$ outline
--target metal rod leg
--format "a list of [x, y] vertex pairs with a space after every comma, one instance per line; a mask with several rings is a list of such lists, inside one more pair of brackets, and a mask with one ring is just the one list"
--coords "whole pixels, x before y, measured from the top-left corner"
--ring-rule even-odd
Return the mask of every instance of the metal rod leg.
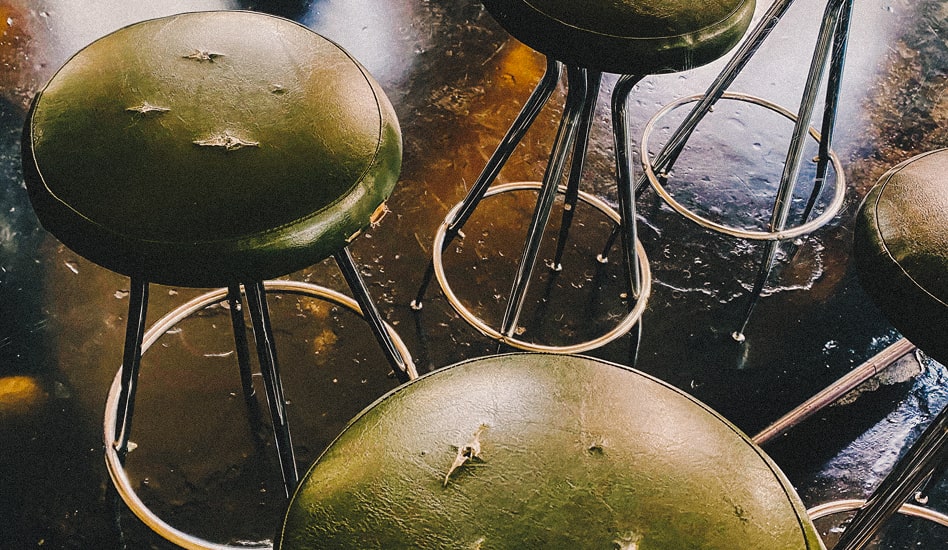
[[925, 481], [914, 495], [914, 499], [921, 504], [926, 504], [928, 500], [930, 491], [948, 472], [948, 458], [943, 458], [940, 462], [934, 469], [932, 473]]
[[745, 337], [744, 332], [748, 325], [754, 309], [758, 303], [771, 271], [780, 244], [779, 241], [767, 241], [765, 245], [765, 251], [759, 267], [756, 279], [752, 288], [740, 327], [732, 334], [733, 339], [738, 342], [745, 342]]
[[824, 70], [828, 62], [831, 45], [841, 7], [837, 0], [827, 5], [808, 74], [790, 145], [787, 153], [770, 224], [770, 231], [778, 231], [784, 228], [789, 215], [794, 184], [799, 174], [803, 148]]
[[[769, 225], [769, 231], [779, 231], [785, 228], [790, 211], [793, 188], [799, 174], [804, 142], [806, 138], [821, 79], [829, 58], [830, 48], [837, 23], [841, 5], [838, 0], [829, 3], [826, 8], [808, 74], [805, 87], [783, 169]], [[744, 318], [739, 329], [733, 334], [736, 340], [743, 341], [745, 329], [772, 267], [779, 243], [775, 241], [768, 241], [765, 252]]]
[[[462, 205], [454, 219], [448, 220], [448, 227], [444, 241], [444, 250], [452, 242], [471, 215], [525, 134], [549, 99], [559, 82], [562, 72], [562, 64], [551, 58], [547, 58], [546, 71], [509, 129], [464, 199]], [[420, 309], [425, 293], [434, 273], [434, 266], [430, 261], [415, 299], [412, 303], [413, 309]]]
[[[653, 163], [654, 171], [659, 174], [669, 171], [697, 126], [738, 76], [769, 35], [791, 5], [794, 0], [777, 0], [770, 6], [757, 25], [748, 33], [747, 37], [706, 91], [702, 99], [698, 101], [656, 156]], [[643, 189], [649, 182], [644, 175], [636, 181], [635, 190]]]
[[392, 366], [396, 377], [401, 382], [406, 382], [410, 379], [409, 370], [391, 338], [374, 301], [371, 297], [365, 284], [356, 267], [348, 248], [343, 248], [341, 252], [336, 253], [334, 257], [355, 298], [359, 305], [364, 318], [370, 326], [387, 359]]
[[144, 334], [147, 309], [149, 284], [146, 280], [134, 276], [130, 282], [129, 306], [121, 372], [121, 387], [117, 407], [117, 419], [113, 445], [119, 456], [124, 459], [128, 450], [128, 444], [131, 431], [138, 377], [140, 368], [142, 343]]
[[643, 77], [636, 75], [623, 75], [616, 83], [612, 98], [612, 116], [614, 131], [617, 179], [621, 222], [620, 222], [624, 263], [631, 293], [630, 302], [637, 300], [640, 294], [641, 272], [636, 251], [637, 236], [635, 206], [635, 193], [633, 188], [632, 165], [632, 146], [629, 138], [628, 97], [633, 87]]
[[279, 457], [286, 496], [289, 498], [299, 479], [286, 411], [284, 394], [279, 372], [275, 346], [266, 299], [264, 283], [257, 281], [244, 284], [261, 371], [265, 385], [274, 434], [275, 444]]
[[590, 132], [595, 113], [601, 81], [601, 72], [595, 71], [589, 71], [587, 75], [587, 92], [578, 127], [578, 133], [574, 145], [571, 161], [570, 172], [564, 202], [564, 206], [553, 264], [553, 269], [559, 272], [562, 268], [561, 263], [568, 235], [579, 199], [579, 189], [586, 156]]
[[606, 241], [601, 252], [597, 257], [597, 261], [603, 264], [608, 263], [608, 257], [612, 247], [620, 234], [621, 226], [615, 226]]
[[254, 402], [255, 392], [252, 379], [252, 373], [250, 361], [250, 355], [243, 313], [240, 288], [236, 283], [228, 287], [228, 298], [235, 342], [235, 347], [243, 392], [246, 403], [250, 404]]
[[834, 550], [856, 550], [864, 547], [873, 536], [881, 524], [894, 514], [917, 488], [929, 477], [939, 464], [948, 458], [948, 408], [944, 408], [935, 419], [884, 479], [881, 484], [869, 498], [865, 506], [858, 511], [844, 531]]
[[853, 0], [844, 0], [837, 17], [833, 40], [833, 48], [831, 56], [820, 136], [819, 148], [816, 171], [813, 189], [801, 216], [801, 223], [805, 223], [814, 208], [823, 189], [830, 159], [830, 153], [834, 131], [849, 34], [851, 15], [853, 4]]
[[568, 67], [568, 92], [564, 111], [546, 170], [534, 214], [529, 227], [523, 252], [504, 315], [501, 333], [508, 337], [513, 335], [526, 295], [526, 291], [537, 259], [541, 238], [548, 221], [558, 183], [562, 176], [565, 162], [577, 132], [577, 122], [583, 107], [586, 94], [586, 70], [578, 67]]

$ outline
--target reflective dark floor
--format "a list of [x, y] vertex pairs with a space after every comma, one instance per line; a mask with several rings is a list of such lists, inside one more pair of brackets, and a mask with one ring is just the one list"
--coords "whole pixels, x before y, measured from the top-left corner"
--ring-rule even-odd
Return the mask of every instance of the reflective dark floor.
[[[102, 456], [102, 418], [106, 394], [120, 361], [129, 282], [78, 257], [39, 228], [21, 181], [19, 135], [31, 96], [72, 53], [102, 35], [134, 21], [196, 9], [258, 9], [295, 19], [343, 45], [377, 77], [396, 107], [404, 137], [404, 169], [384, 220], [350, 247], [385, 315], [400, 334], [422, 373], [467, 358], [504, 351], [462, 322], [434, 284], [419, 312], [410, 307], [431, 253], [433, 234], [449, 207], [461, 199], [544, 69], [544, 58], [509, 38], [475, 1], [451, 0], [332, 0], [123, 2], [118, 0], [0, 0], [0, 529], [0, 548], [169, 548], [115, 501]], [[640, 232], [655, 278], [638, 345], [627, 335], [589, 354], [636, 367], [692, 393], [752, 435], [900, 338], [860, 289], [849, 260], [853, 217], [862, 196], [887, 168], [922, 151], [948, 146], [948, 5], [939, 0], [856, 0], [834, 148], [842, 161], [849, 190], [842, 211], [830, 224], [786, 246], [740, 345], [729, 337], [741, 320], [763, 247], [702, 230], [671, 211], [649, 189], [639, 198]], [[259, 426], [248, 424], [232, 354], [227, 312], [214, 306], [173, 328], [146, 356], [129, 469], [148, 505], [175, 526], [218, 542], [271, 539], [282, 512], [276, 459]], [[763, 446], [795, 484], [807, 505], [867, 495], [948, 398], [945, 368], [914, 352], [842, 400]], [[304, 468], [356, 412], [396, 385], [366, 326], [350, 312], [305, 298], [275, 295], [272, 305], [298, 457]], [[724, 102], [699, 130], [675, 170], [672, 185], [683, 198], [700, 187], [705, 212], [750, 224], [770, 206], [759, 192], [778, 178], [789, 124], [761, 108]], [[625, 308], [616, 261], [601, 267], [594, 261], [610, 229], [597, 215], [580, 209], [562, 274], [533, 285], [543, 302], [524, 311], [524, 334], [567, 340], [604, 327]], [[462, 299], [486, 317], [499, 316], [531, 197], [527, 195], [485, 201], [458, 243], [446, 252], [449, 276]], [[793, 108], [798, 101], [824, 1], [799, 0], [732, 88]], [[722, 66], [720, 62], [686, 73], [648, 77], [633, 91], [632, 120], [637, 130], [665, 103], [703, 90]], [[500, 177], [505, 182], [539, 180], [562, 102], [558, 95]], [[595, 123], [584, 189], [615, 205], [610, 127], [606, 108]], [[945, 548], [948, 529], [900, 516], [874, 542], [876, 548]], [[151, 291], [154, 319], [201, 291], [160, 287]], [[329, 262], [290, 277], [342, 289], [343, 281]], [[948, 481], [940, 482], [928, 505], [948, 513]], [[831, 545], [841, 517], [818, 523]], [[539, 308], [551, 322], [530, 324]], [[614, 77], [605, 80], [601, 96], [610, 94]]]

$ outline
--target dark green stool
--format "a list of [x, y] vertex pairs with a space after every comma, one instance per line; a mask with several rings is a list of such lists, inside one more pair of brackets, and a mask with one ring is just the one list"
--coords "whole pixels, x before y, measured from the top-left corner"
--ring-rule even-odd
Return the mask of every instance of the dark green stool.
[[[345, 246], [370, 224], [395, 185], [401, 165], [401, 135], [394, 111], [377, 82], [339, 46], [294, 22], [263, 14], [236, 11], [190, 13], [133, 24], [96, 41], [69, 59], [34, 100], [21, 141], [26, 182], [37, 216], [46, 229], [78, 254], [131, 279], [130, 305], [122, 369], [108, 401], [106, 417], [106, 455], [113, 480], [126, 502], [150, 526], [180, 546], [204, 547], [204, 542], [180, 533], [153, 516], [134, 494], [121, 465], [128, 448], [141, 353], [157, 333], [144, 334], [149, 282], [188, 287], [227, 287], [206, 297], [205, 303], [229, 297], [245, 397], [254, 398], [241, 302], [241, 285], [249, 308], [287, 495], [298, 479], [266, 300], [266, 287], [330, 298], [364, 315], [401, 381], [414, 376], [412, 360], [394, 332], [381, 319]], [[263, 281], [295, 272], [331, 256], [337, 261], [357, 301], [353, 303], [317, 286]], [[170, 315], [175, 320], [197, 309], [193, 302]]]
[[[484, 0], [484, 7], [513, 37], [547, 57], [547, 71], [463, 201], [451, 209], [437, 231], [433, 251], [433, 261], [413, 305], [418, 309], [433, 272], [452, 307], [479, 332], [521, 350], [575, 353], [597, 348], [629, 332], [640, 320], [651, 288], [647, 257], [637, 238], [627, 103], [634, 84], [650, 74], [685, 71], [720, 58], [739, 41], [752, 19], [755, 0], [677, 1], [658, 0], [634, 1], [597, 0], [582, 2], [565, 0]], [[522, 332], [518, 322], [539, 252], [540, 242], [557, 193], [564, 193], [564, 210], [552, 266], [559, 272], [565, 243], [579, 200], [603, 212], [617, 227], [604, 249], [608, 252], [615, 238], [621, 236], [629, 297], [629, 313], [605, 334], [583, 342], [557, 346], [542, 335], [534, 336], [526, 326]], [[453, 293], [443, 267], [442, 253], [457, 236], [482, 199], [493, 194], [536, 188], [539, 195], [500, 328], [491, 326], [468, 309]], [[489, 188], [558, 85], [564, 64], [567, 68], [568, 86], [565, 108], [541, 184], [510, 184]], [[579, 191], [588, 141], [604, 72], [621, 74], [612, 93], [612, 113], [619, 206], [618, 212], [596, 197]], [[571, 165], [566, 187], [559, 186], [567, 160]], [[605, 251], [598, 259], [605, 262]]]
[[765, 453], [722, 417], [682, 391], [638, 371], [600, 360], [571, 355], [521, 353], [476, 359], [438, 370], [396, 389], [362, 412], [319, 458], [304, 477], [289, 507], [277, 547], [283, 549], [342, 548], [637, 548], [655, 550], [760, 548], [770, 550], [823, 548], [821, 542], [789, 482]]
[[[940, 149], [908, 159], [885, 173], [866, 197], [858, 212], [854, 240], [854, 257], [861, 284], [897, 330], [937, 361], [948, 365], [948, 149]], [[836, 550], [852, 550], [864, 547], [886, 519], [899, 510], [948, 526], [948, 516], [929, 510], [904, 505], [907, 499], [928, 481], [937, 481], [948, 468], [948, 407], [940, 412], [867, 500], [825, 504], [811, 513], [814, 517], [847, 510], [859, 509], [836, 545]]]

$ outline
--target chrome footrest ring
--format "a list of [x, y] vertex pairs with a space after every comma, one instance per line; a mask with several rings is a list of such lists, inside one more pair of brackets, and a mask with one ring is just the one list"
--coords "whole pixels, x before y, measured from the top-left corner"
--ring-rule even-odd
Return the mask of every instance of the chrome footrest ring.
[[[535, 352], [560, 353], [579, 353], [598, 348], [628, 333], [639, 321], [644, 311], [651, 288], [651, 274], [646, 253], [640, 242], [636, 242], [636, 252], [640, 266], [640, 292], [635, 304], [617, 326], [601, 336], [585, 342], [561, 346], [546, 345], [522, 340], [512, 336], [506, 335], [491, 327], [467, 308], [456, 295], [451, 287], [444, 269], [442, 250], [444, 246], [449, 220], [454, 220], [463, 203], [457, 203], [438, 227], [434, 240], [433, 249], [433, 264], [436, 277], [447, 300], [460, 316], [483, 335], [518, 349]], [[621, 217], [613, 208], [600, 199], [580, 190], [578, 199], [600, 211], [617, 224], [621, 224]], [[537, 182], [517, 182], [491, 187], [484, 195], [484, 199], [501, 193], [530, 190], [540, 190], [541, 184]], [[559, 186], [558, 193], [565, 193], [565, 187]]]
[[[110, 388], [105, 408], [104, 430], [105, 458], [108, 471], [116, 490], [130, 510], [151, 530], [167, 540], [188, 550], [239, 550], [272, 548], [272, 541], [248, 542], [242, 541], [238, 546], [211, 542], [180, 531], [160, 518], [138, 497], [125, 470], [120, 457], [113, 445], [113, 439], [116, 427], [118, 401], [121, 385], [121, 369], [119, 369]], [[156, 322], [143, 336], [142, 355], [163, 335], [184, 319], [211, 305], [226, 299], [228, 292], [226, 288], [220, 288], [198, 296], [168, 313]], [[264, 282], [267, 291], [301, 295], [323, 300], [351, 310], [361, 316], [362, 312], [357, 302], [352, 298], [336, 291], [309, 283], [279, 280]], [[409, 371], [409, 378], [417, 377], [413, 361], [407, 348], [393, 328], [386, 323], [385, 327]]]
[[[836, 177], [833, 197], [820, 215], [799, 225], [775, 231], [755, 231], [726, 225], [699, 215], [678, 202], [664, 187], [656, 174], [648, 153], [648, 143], [657, 122], [671, 111], [683, 105], [701, 100], [704, 95], [694, 95], [681, 98], [667, 105], [653, 115], [644, 128], [640, 152], [641, 162], [646, 176], [654, 189], [667, 204], [682, 216], [703, 227], [734, 237], [752, 240], [786, 240], [809, 234], [829, 222], [841, 209], [845, 196], [845, 177], [839, 157], [830, 149], [829, 159]], [[795, 114], [781, 106], [758, 97], [745, 94], [729, 92], [722, 95], [720, 99], [733, 100], [759, 105], [777, 113], [794, 122], [798, 119]], [[819, 143], [821, 138], [820, 133], [811, 126], [808, 134]]]

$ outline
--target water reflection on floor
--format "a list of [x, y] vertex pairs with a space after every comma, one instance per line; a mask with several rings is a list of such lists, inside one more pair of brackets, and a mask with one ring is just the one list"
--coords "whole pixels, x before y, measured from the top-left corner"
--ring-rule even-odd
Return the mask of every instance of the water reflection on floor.
[[[39, 229], [20, 181], [19, 135], [30, 97], [72, 53], [95, 38], [130, 22], [185, 10], [229, 8], [260, 9], [295, 19], [345, 46], [377, 76], [396, 107], [406, 143], [402, 177], [382, 224], [352, 244], [372, 292], [424, 371], [499, 350], [460, 320], [435, 286], [420, 313], [409, 308], [430, 255], [434, 231], [450, 206], [462, 198], [544, 68], [544, 59], [506, 36], [477, 3], [458, 0], [334, 0], [122, 2], [114, 0], [0, 0], [0, 524], [0, 548], [114, 548], [167, 547], [125, 511], [116, 516], [102, 457], [101, 424], [105, 396], [120, 360], [128, 282], [74, 255]], [[671, 212], [650, 190], [640, 198], [641, 234], [655, 277], [635, 366], [695, 394], [751, 435], [899, 338], [859, 288], [849, 261], [852, 219], [861, 197], [886, 168], [919, 152], [948, 145], [948, 11], [940, 0], [858, 0], [856, 6], [835, 142], [850, 187], [842, 212], [830, 224], [782, 250], [781, 259], [740, 346], [729, 337], [740, 319], [762, 247], [703, 231]], [[146, 358], [129, 468], [143, 496], [170, 523], [205, 536], [255, 540], [270, 537], [281, 509], [272, 450], [248, 424], [236, 384], [224, 311], [215, 307], [175, 328]], [[920, 356], [766, 446], [810, 505], [838, 498], [866, 495], [947, 398], [944, 368]], [[357, 411], [393, 386], [380, 353], [365, 344], [369, 332], [353, 315], [311, 300], [283, 296], [273, 306], [300, 463], [308, 463]], [[754, 106], [723, 104], [700, 130], [674, 173], [682, 193], [707, 188], [689, 182], [713, 181], [709, 213], [726, 216], [766, 210], [752, 192], [778, 176], [786, 124]], [[562, 274], [532, 286], [539, 293], [552, 288], [546, 325], [525, 325], [525, 332], [571, 338], [619, 316], [624, 306], [618, 266], [594, 262], [610, 229], [599, 215], [580, 210]], [[447, 254], [459, 294], [490, 317], [501, 308], [530, 196], [490, 199]], [[792, 108], [798, 98], [823, 1], [799, 0], [734, 87]], [[702, 90], [722, 66], [717, 63], [685, 74], [648, 77], [633, 92], [632, 122], [639, 129], [662, 105]], [[499, 179], [506, 182], [539, 180], [559, 113], [561, 98], [540, 119]], [[584, 189], [615, 204], [609, 115], [603, 108], [594, 128]], [[948, 535], [917, 520], [898, 520], [878, 548], [939, 548]], [[170, 310], [199, 291], [159, 287], [151, 296], [154, 315]], [[629, 336], [590, 354], [628, 365], [635, 349]], [[338, 288], [344, 283], [328, 263], [292, 276]], [[948, 488], [943, 480], [929, 505], [948, 513]], [[607, 77], [600, 95], [607, 97], [616, 79]]]

